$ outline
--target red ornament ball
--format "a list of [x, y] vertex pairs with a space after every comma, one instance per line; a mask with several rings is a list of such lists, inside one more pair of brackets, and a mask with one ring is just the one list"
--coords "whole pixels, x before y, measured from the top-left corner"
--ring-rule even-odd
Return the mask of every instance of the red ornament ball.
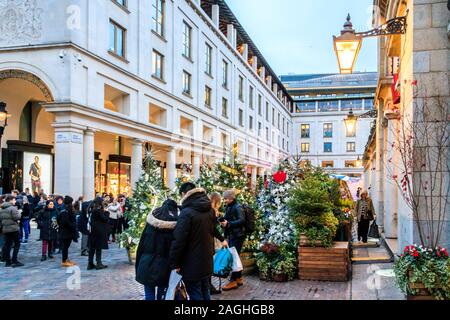
[[286, 172], [282, 171], [277, 171], [273, 176], [274, 181], [279, 184], [281, 184], [285, 182], [287, 178], [287, 176]]

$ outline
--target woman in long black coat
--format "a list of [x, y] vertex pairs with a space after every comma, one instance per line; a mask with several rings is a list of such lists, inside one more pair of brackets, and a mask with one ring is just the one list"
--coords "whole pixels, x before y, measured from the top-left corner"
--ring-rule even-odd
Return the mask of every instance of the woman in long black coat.
[[[157, 209], [148, 215], [146, 226], [142, 234], [137, 251], [136, 262], [136, 281], [144, 285], [145, 296], [145, 300], [162, 300], [166, 289], [167, 289], [171, 270], [170, 271], [169, 257], [170, 249], [173, 239], [173, 234], [178, 216], [178, 210], [177, 203], [172, 200], [166, 200], [162, 207]], [[158, 293], [154, 294], [157, 287]]]
[[[89, 209], [89, 219], [90, 233], [88, 239], [89, 255], [88, 270], [95, 269], [99, 270], [103, 269], [108, 267], [102, 263], [102, 249], [108, 249], [109, 225], [109, 214], [104, 207], [102, 198], [99, 197], [94, 200]], [[95, 254], [97, 264], [95, 265], [93, 261]]]
[[41, 261], [45, 261], [47, 258], [47, 252], [48, 254], [48, 258], [53, 259], [52, 250], [52, 243], [56, 240], [57, 236], [57, 212], [54, 206], [54, 202], [49, 200], [46, 203], [45, 207], [38, 212], [36, 220], [40, 231], [40, 240], [42, 240], [42, 256]]
[[72, 241], [78, 242], [78, 234], [76, 226], [76, 214], [73, 207], [73, 199], [69, 196], [65, 196], [63, 202], [64, 206], [59, 213], [58, 217], [59, 231], [58, 233], [61, 246], [62, 254], [62, 267], [70, 267], [76, 264], [68, 259], [68, 251]]

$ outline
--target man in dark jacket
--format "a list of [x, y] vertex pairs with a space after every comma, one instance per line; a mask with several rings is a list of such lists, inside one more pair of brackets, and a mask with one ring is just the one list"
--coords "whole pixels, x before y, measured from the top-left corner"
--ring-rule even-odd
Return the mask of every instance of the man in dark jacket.
[[[245, 231], [245, 214], [242, 207], [236, 199], [236, 193], [232, 190], [224, 192], [224, 201], [226, 205], [226, 210], [224, 218], [220, 225], [225, 229], [225, 235], [228, 239], [229, 247], [235, 247], [238, 253], [240, 254], [246, 236]], [[243, 284], [242, 272], [233, 272], [231, 275], [230, 282], [222, 288], [224, 291], [229, 290], [236, 289]]]
[[[0, 214], [0, 222], [1, 228], [5, 238], [4, 241], [5, 241], [2, 250], [2, 255], [5, 262], [5, 267], [19, 267], [24, 265], [17, 260], [20, 247], [20, 231], [19, 220], [21, 219], [21, 215], [19, 211], [16, 206], [16, 198], [12, 195], [8, 195], [5, 200], [1, 207]], [[10, 253], [12, 245], [14, 245], [12, 260], [11, 259], [11, 255]]]
[[182, 276], [191, 300], [210, 300], [210, 289], [209, 278], [213, 275], [214, 236], [215, 220], [210, 201], [204, 189], [198, 188], [192, 183], [186, 183], [181, 186], [180, 191], [182, 196], [181, 207], [181, 212], [174, 233], [174, 240], [172, 244], [169, 261], [172, 269], [176, 269]]

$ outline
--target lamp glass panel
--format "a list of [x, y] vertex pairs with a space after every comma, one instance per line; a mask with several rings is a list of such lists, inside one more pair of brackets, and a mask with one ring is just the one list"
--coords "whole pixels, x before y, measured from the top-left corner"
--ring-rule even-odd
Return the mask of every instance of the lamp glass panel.
[[340, 67], [342, 73], [351, 73], [354, 65], [359, 48], [361, 43], [361, 39], [354, 39], [356, 40], [344, 41], [336, 41], [336, 49]]

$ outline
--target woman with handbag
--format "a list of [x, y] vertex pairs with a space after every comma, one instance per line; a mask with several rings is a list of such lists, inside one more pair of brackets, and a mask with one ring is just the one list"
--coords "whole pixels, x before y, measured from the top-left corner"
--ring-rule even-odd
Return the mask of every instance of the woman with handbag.
[[357, 201], [356, 208], [357, 217], [358, 225], [358, 241], [362, 241], [363, 243], [367, 243], [368, 239], [368, 234], [370, 222], [374, 220], [376, 216], [372, 200], [369, 197], [367, 191], [363, 191], [360, 196], [361, 198]]
[[145, 296], [145, 300], [163, 300], [169, 282], [170, 272], [169, 255], [171, 246], [173, 239], [173, 232], [176, 226], [178, 217], [178, 207], [176, 202], [172, 200], [166, 200], [161, 207], [156, 209], [148, 215], [146, 222], [146, 226], [141, 236], [138, 247], [136, 257], [136, 281], [144, 285]]

